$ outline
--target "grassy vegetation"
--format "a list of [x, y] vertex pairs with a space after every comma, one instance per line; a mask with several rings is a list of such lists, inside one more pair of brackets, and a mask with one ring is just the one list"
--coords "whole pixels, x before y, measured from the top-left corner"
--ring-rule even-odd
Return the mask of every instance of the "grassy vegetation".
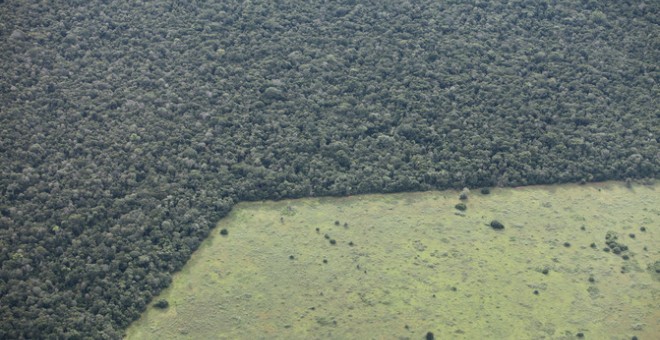
[[[488, 196], [473, 190], [468, 196], [465, 212], [455, 208], [460, 192], [450, 191], [241, 203], [223, 220], [164, 292], [153, 301], [168, 300], [169, 308], [151, 308], [128, 329], [127, 339], [278, 338], [422, 338], [429, 330], [439, 338], [551, 338], [572, 337], [581, 332], [588, 338], [649, 338], [660, 332], [659, 283], [647, 268], [658, 260], [658, 192], [654, 186], [625, 187], [622, 183], [611, 183], [495, 189]], [[630, 248], [620, 254], [603, 251], [608, 231], [618, 235], [618, 242]], [[495, 218], [504, 224], [504, 230], [495, 230], [488, 225]]]

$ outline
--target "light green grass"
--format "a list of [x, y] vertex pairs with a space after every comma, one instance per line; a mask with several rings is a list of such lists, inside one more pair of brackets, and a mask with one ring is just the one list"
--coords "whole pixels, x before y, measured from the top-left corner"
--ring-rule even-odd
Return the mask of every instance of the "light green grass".
[[[656, 187], [636, 185], [630, 190], [620, 183], [611, 182], [581, 186], [572, 185], [494, 189], [489, 196], [473, 191], [466, 202], [468, 209], [464, 214], [453, 208], [458, 201], [458, 192], [453, 191], [306, 199], [238, 204], [222, 222], [160, 297], [171, 302], [167, 310], [151, 308], [128, 329], [128, 339], [375, 339], [422, 338], [429, 330], [439, 339], [573, 339], [579, 331], [588, 339], [629, 339], [633, 335], [649, 340], [660, 333], [660, 283], [646, 267], [659, 260], [660, 202]], [[630, 260], [603, 251], [607, 231], [614, 231], [629, 248]], [[495, 218], [507, 227], [499, 232], [486, 225]], [[220, 228], [229, 229], [228, 237], [218, 235]], [[332, 246], [324, 234], [338, 242]]]

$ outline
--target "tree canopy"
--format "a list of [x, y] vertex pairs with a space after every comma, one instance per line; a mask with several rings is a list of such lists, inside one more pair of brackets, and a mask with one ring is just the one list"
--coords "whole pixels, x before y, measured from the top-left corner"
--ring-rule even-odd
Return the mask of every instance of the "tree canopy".
[[491, 186], [505, 186], [658, 177], [660, 166], [658, 143], [660, 60], [659, 2], [649, 1], [440, 1], [114, 1], [90, 0], [22, 1], [0, 1], [0, 279], [0, 338], [120, 338], [125, 328], [170, 281], [170, 274], [181, 268], [217, 221], [238, 201], [313, 196]]

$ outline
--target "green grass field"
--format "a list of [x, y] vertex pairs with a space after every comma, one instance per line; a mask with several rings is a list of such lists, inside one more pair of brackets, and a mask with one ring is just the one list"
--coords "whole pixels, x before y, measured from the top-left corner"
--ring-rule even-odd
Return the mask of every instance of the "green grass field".
[[[153, 300], [166, 299], [171, 305], [163, 310], [151, 307], [128, 330], [127, 339], [421, 339], [430, 331], [439, 339], [574, 339], [580, 331], [588, 339], [650, 339], [660, 333], [660, 279], [649, 266], [660, 260], [660, 196], [654, 185], [626, 187], [622, 183], [609, 182], [585, 185], [542, 186], [492, 190], [488, 196], [472, 190], [463, 213], [453, 207], [460, 202], [456, 191], [355, 196], [340, 198], [320, 198], [239, 204], [217, 227], [167, 290]], [[608, 230], [617, 234], [617, 242], [630, 248], [618, 255], [604, 250]], [[502, 222], [506, 229], [496, 231], [488, 225], [493, 218]], [[221, 228], [229, 232], [225, 237], [219, 234]]]

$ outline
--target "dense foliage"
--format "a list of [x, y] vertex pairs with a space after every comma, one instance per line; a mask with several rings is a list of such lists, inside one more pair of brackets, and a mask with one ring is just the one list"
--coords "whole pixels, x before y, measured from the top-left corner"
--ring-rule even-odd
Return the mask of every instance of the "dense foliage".
[[312, 196], [489, 186], [502, 186], [631, 178], [658, 177], [660, 165], [658, 142], [660, 61], [659, 2], [582, 0], [364, 1], [206, 1], [0, 0], [0, 262], [0, 338], [117, 338], [188, 259], [213, 226], [237, 201]]

